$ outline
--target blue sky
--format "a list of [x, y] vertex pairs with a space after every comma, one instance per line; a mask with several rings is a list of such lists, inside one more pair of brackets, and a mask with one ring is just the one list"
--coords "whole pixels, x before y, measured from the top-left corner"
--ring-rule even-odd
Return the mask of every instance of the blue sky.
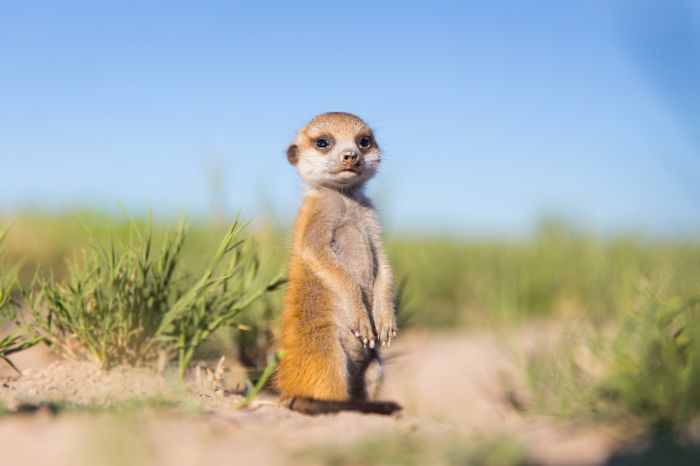
[[544, 216], [559, 216], [597, 231], [659, 235], [698, 234], [700, 223], [700, 8], [691, 2], [581, 0], [577, 1], [285, 2], [1, 2], [0, 11], [0, 212], [13, 213], [26, 208], [61, 210], [79, 206], [118, 211], [117, 202], [138, 213], [151, 203], [157, 216], [207, 217], [213, 199], [212, 172], [222, 180], [226, 205], [251, 217], [267, 211], [287, 221], [301, 200], [300, 182], [283, 155], [296, 130], [317, 113], [349, 110], [373, 125], [385, 154], [383, 169], [368, 189], [377, 199], [386, 225], [392, 230], [510, 235], [526, 233]]

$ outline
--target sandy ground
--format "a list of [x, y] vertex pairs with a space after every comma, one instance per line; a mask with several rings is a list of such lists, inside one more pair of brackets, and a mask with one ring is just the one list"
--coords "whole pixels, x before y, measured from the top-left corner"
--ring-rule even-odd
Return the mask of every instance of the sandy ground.
[[[3, 371], [0, 401], [13, 410], [25, 403], [37, 404], [49, 400], [67, 401], [87, 409], [66, 409], [54, 414], [47, 408], [31, 413], [0, 416], [0, 463], [15, 466], [40, 464], [63, 465], [93, 465], [288, 464], [306, 464], [324, 462], [306, 453], [319, 448], [342, 448], [367, 439], [406, 433], [438, 439], [454, 434], [506, 436], [524, 447], [529, 462], [537, 464], [601, 464], [626, 440], [618, 431], [603, 427], [563, 425], [542, 417], [525, 416], [513, 409], [507, 397], [527, 397], [521, 387], [518, 362], [537, 341], [552, 334], [551, 329], [528, 330], [505, 334], [473, 333], [447, 334], [403, 333], [386, 355], [386, 380], [383, 397], [400, 402], [405, 408], [399, 417], [387, 417], [349, 413], [315, 417], [297, 414], [278, 405], [273, 395], [261, 396], [250, 409], [238, 410], [233, 407], [239, 396], [217, 388], [210, 381], [186, 387], [147, 370], [120, 368], [106, 372], [91, 364], [61, 361], [55, 362], [41, 349], [13, 358], [24, 374], [18, 377]], [[100, 410], [94, 406], [154, 398], [180, 400], [178, 409], [147, 402], [123, 413]]]

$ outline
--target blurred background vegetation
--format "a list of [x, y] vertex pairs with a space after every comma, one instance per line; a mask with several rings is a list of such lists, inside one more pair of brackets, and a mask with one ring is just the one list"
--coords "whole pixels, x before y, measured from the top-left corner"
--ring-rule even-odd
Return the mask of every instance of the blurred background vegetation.
[[[486, 240], [433, 235], [386, 234], [387, 250], [399, 282], [403, 284], [400, 297], [402, 317], [407, 324], [419, 327], [440, 328], [521, 324], [532, 319], [586, 319], [600, 323], [616, 319], [629, 310], [640, 308], [651, 299], [662, 301], [676, 297], [700, 294], [700, 241], [692, 238], [667, 240], [642, 238], [631, 235], [601, 236], [589, 233], [555, 220], [544, 220], [530, 236], [517, 239]], [[103, 242], [132, 234], [126, 218], [112, 217], [93, 212], [75, 212], [58, 215], [27, 213], [14, 218], [6, 239], [6, 256], [11, 264], [21, 263], [20, 282], [29, 284], [36, 268], [45, 267], [59, 279], [66, 274], [67, 261], [89, 244], [90, 232]], [[291, 240], [287, 229], [274, 222], [248, 226], [245, 235], [258, 246], [262, 275], [270, 277], [285, 271]], [[184, 245], [183, 256], [192, 269], [202, 268], [213, 253], [227, 227], [226, 223], [195, 223], [190, 225], [188, 238]], [[254, 320], [274, 320], [281, 307], [281, 293], [276, 293], [267, 310], [249, 313], [248, 318]], [[156, 220], [154, 226], [156, 242], [164, 233], [166, 225]]]

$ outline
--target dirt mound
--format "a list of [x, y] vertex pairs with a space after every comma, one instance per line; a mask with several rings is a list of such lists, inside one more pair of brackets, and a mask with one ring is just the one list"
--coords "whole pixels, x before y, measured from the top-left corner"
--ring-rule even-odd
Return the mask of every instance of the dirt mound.
[[42, 369], [25, 369], [21, 376], [13, 379], [6, 378], [0, 390], [0, 401], [10, 408], [21, 403], [35, 403], [51, 401], [81, 406], [92, 405], [109, 405], [130, 400], [167, 396], [174, 393], [176, 383], [166, 381], [164, 377], [146, 368], [118, 367], [107, 371], [94, 363], [71, 361], [57, 361]]

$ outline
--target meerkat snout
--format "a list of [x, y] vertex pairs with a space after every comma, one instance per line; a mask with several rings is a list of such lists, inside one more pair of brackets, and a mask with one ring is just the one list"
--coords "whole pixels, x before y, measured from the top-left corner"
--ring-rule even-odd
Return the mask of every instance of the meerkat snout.
[[319, 186], [347, 190], [360, 186], [376, 174], [381, 158], [381, 152], [368, 125], [358, 117], [347, 113], [333, 112], [319, 115], [306, 124], [297, 134], [287, 151], [287, 157], [290, 163], [295, 166], [306, 183], [311, 186]]
[[352, 151], [346, 151], [342, 153], [342, 160], [345, 165], [349, 166], [353, 166], [357, 165], [358, 161], [358, 156], [357, 152], [350, 150]]

